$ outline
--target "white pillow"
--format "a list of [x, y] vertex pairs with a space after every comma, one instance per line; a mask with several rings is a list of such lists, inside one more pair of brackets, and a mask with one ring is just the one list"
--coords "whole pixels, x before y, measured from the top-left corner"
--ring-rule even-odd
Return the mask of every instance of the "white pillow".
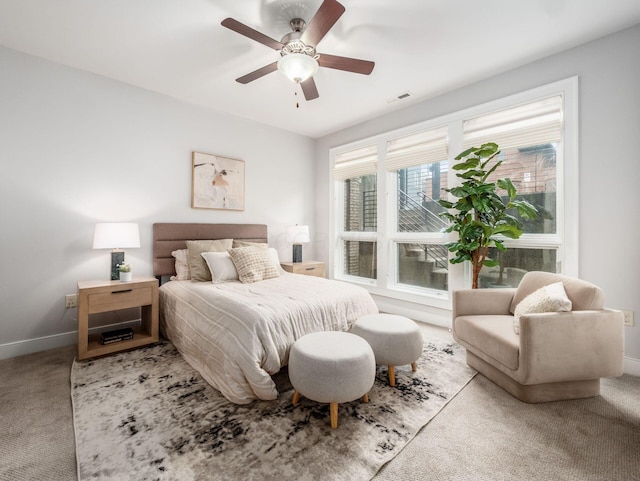
[[274, 248], [268, 248], [268, 251], [269, 255], [275, 266], [275, 267], [279, 274], [285, 273], [284, 269], [283, 269], [279, 260], [278, 251]]
[[205, 261], [210, 271], [213, 284], [214, 283], [218, 283], [230, 281], [235, 281], [239, 280], [238, 273], [232, 260], [228, 252], [203, 252], [201, 255]]
[[520, 316], [526, 314], [548, 312], [569, 312], [572, 308], [572, 302], [567, 296], [562, 282], [558, 282], [543, 287], [535, 291], [523, 299], [516, 307], [514, 313], [514, 329], [517, 335], [520, 331]]
[[188, 263], [188, 253], [187, 249], [183, 249], [179, 250], [176, 250], [171, 253], [175, 260], [175, 267], [176, 275], [171, 277], [171, 280], [188, 280], [191, 278], [190, 271]]

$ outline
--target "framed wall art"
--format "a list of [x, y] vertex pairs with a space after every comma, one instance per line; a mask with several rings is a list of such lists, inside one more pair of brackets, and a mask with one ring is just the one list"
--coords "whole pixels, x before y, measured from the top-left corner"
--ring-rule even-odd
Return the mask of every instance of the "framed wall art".
[[204, 153], [193, 152], [192, 157], [192, 208], [232, 210], [244, 210], [245, 178], [245, 165], [244, 161], [232, 159]]

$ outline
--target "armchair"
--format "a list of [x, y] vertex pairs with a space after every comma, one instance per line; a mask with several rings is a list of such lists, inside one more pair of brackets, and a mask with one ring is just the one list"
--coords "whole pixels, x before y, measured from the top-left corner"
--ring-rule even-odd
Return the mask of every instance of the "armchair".
[[[623, 312], [604, 308], [604, 294], [600, 288], [583, 280], [546, 272], [527, 272], [517, 288], [460, 290], [453, 293], [453, 335], [455, 340], [467, 350], [467, 363], [521, 401], [532, 403], [597, 396], [600, 392], [600, 377], [618, 377], [623, 374], [624, 351]], [[542, 287], [559, 281], [563, 283], [566, 294], [572, 304], [572, 312], [542, 312], [523, 314], [519, 317], [520, 333], [514, 331], [514, 311], [519, 302]]]

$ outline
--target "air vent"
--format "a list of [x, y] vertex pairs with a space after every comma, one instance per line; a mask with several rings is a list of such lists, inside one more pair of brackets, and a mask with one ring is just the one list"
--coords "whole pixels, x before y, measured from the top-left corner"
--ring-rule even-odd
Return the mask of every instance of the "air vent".
[[413, 94], [412, 93], [407, 91], [392, 98], [387, 101], [387, 103], [392, 103], [405, 100], [413, 96]]

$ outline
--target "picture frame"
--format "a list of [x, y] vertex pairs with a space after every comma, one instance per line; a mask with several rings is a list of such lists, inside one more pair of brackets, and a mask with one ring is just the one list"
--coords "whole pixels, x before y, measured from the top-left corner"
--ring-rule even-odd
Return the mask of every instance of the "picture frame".
[[193, 151], [192, 156], [192, 208], [201, 209], [230, 210], [243, 211], [245, 203], [245, 165], [244, 161]]

